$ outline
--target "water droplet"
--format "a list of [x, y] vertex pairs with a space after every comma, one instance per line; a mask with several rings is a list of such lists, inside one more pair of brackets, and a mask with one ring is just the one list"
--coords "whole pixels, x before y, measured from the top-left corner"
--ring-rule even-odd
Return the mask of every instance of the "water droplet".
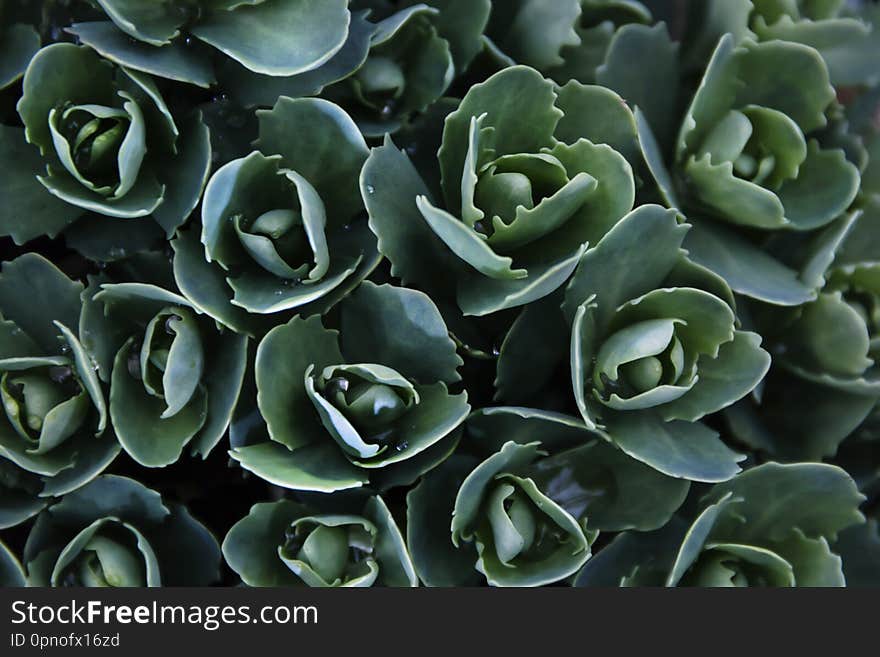
[[375, 192], [375, 187], [371, 184], [366, 184], [365, 188], [368, 194], [373, 195]]
[[275, 296], [281, 296], [284, 294], [285, 290], [281, 289], [277, 290], [275, 290], [274, 293]]
[[398, 441], [394, 445], [394, 450], [398, 452], [404, 452], [408, 447], [408, 442], [403, 439]]
[[379, 113], [381, 118], [385, 120], [391, 119], [395, 111], [396, 105], [395, 101], [389, 101], [382, 107]]
[[500, 356], [501, 350], [498, 346], [493, 346], [491, 354], [496, 358]]
[[194, 38], [193, 40], [192, 36], [187, 35], [184, 39], [184, 44], [187, 46], [191, 46], [194, 42]]
[[69, 354], [71, 352], [71, 348], [68, 344], [64, 343], [60, 348], [61, 353], [65, 354]]
[[224, 104], [229, 101], [229, 97], [227, 93], [223, 92], [216, 95], [212, 98], [212, 102]]

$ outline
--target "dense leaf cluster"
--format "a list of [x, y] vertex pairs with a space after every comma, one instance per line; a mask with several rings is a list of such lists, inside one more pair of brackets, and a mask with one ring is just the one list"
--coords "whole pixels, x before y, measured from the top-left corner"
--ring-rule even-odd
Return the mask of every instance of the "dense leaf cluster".
[[0, 388], [0, 585], [131, 586], [242, 584], [253, 586], [842, 586], [880, 585], [880, 6], [868, 0], [8, 0], [0, 5]]

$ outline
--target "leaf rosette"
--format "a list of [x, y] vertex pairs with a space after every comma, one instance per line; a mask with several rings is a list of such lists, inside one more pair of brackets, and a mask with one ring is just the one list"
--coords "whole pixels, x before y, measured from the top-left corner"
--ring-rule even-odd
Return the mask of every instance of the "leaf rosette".
[[159, 494], [130, 479], [114, 475], [102, 475], [89, 484], [66, 496], [41, 513], [29, 534], [23, 555], [30, 586], [134, 587], [183, 586], [208, 586], [219, 578], [220, 550], [216, 540], [204, 526], [192, 517], [184, 506], [163, 502]]
[[845, 579], [841, 559], [832, 549], [839, 532], [865, 522], [857, 507], [864, 499], [847, 473], [836, 466], [810, 463], [780, 464], [771, 462], [749, 469], [728, 482], [716, 485], [701, 501], [698, 514], [692, 522], [672, 522], [657, 532], [639, 534], [628, 532], [620, 534], [589, 562], [577, 577], [575, 586], [685, 586], [730, 587], [740, 586], [807, 587], [845, 586]]
[[[408, 495], [409, 541], [420, 577], [427, 583], [434, 585], [472, 585], [480, 572], [492, 586], [540, 586], [561, 580], [574, 574], [590, 556], [590, 541], [575, 518], [544, 494], [522, 470], [540, 455], [537, 443], [521, 445], [509, 441], [500, 451], [481, 462], [454, 456], [413, 490]], [[456, 493], [452, 506], [454, 510], [451, 529], [447, 526], [444, 541], [451, 541], [453, 559], [442, 563], [437, 561], [448, 557], [432, 555], [424, 536], [417, 536], [425, 519], [420, 513], [433, 502], [427, 496], [449, 497], [443, 492], [446, 487]], [[437, 516], [447, 523], [448, 511]]]
[[32, 215], [25, 224], [14, 213], [4, 219], [3, 232], [22, 242], [40, 235], [54, 236], [76, 219], [88, 213], [129, 220], [150, 215], [170, 236], [198, 203], [211, 161], [208, 132], [197, 113], [177, 123], [155, 83], [148, 75], [111, 64], [86, 47], [59, 42], [42, 48], [31, 60], [24, 75], [22, 96], [17, 106], [27, 142], [37, 147], [39, 153], [20, 142], [17, 128], [3, 127], [1, 148], [13, 150], [23, 166], [9, 171], [8, 190], [14, 208]]
[[[818, 460], [836, 455], [842, 442], [858, 430], [874, 409], [880, 396], [880, 377], [878, 373], [878, 321], [880, 317], [880, 269], [875, 262], [844, 263], [831, 267], [826, 276], [826, 284], [815, 300], [794, 308], [754, 308], [753, 320], [766, 340], [776, 365], [765, 381], [759, 398], [744, 401], [724, 411], [730, 429], [741, 441], [776, 458], [807, 460]], [[790, 411], [795, 404], [804, 406], [798, 414]]]
[[820, 53], [827, 64], [832, 82], [836, 86], [840, 85], [877, 84], [877, 68], [880, 63], [877, 47], [880, 42], [871, 24], [849, 8], [844, 0], [834, 0], [823, 2], [812, 2], [808, 0], [753, 0], [751, 10], [748, 16], [748, 26], [754, 36], [761, 41], [780, 40], [800, 43], [813, 47]]
[[[720, 278], [686, 258], [681, 245], [690, 226], [679, 223], [676, 211], [645, 204], [625, 217], [593, 248], [586, 252], [566, 291], [563, 309], [571, 321], [571, 378], [576, 403], [587, 426], [600, 432], [631, 456], [668, 475], [697, 481], [716, 482], [731, 478], [739, 469], [736, 463], [744, 458], [728, 449], [714, 431], [700, 421], [705, 417], [728, 406], [751, 392], [769, 370], [770, 357], [762, 348], [759, 334], [738, 330], [729, 289]], [[653, 246], [647, 253], [638, 246], [649, 243]]]
[[367, 58], [349, 77], [326, 90], [326, 95], [351, 111], [361, 130], [368, 136], [378, 136], [394, 132], [418, 113], [423, 112], [443, 95], [453, 80], [456, 69], [449, 43], [438, 31], [435, 22], [440, 13], [439, 9], [422, 4], [416, 4], [383, 17], [374, 26]]
[[109, 414], [120, 444], [135, 461], [147, 467], [162, 467], [176, 462], [187, 444], [193, 453], [206, 458], [227, 430], [243, 382], [247, 353], [247, 337], [219, 326], [178, 293], [148, 283], [101, 283], [96, 280], [87, 289], [82, 325], [85, 345], [96, 362], [101, 377], [110, 384]]
[[747, 39], [735, 47], [733, 35], [725, 35], [719, 42], [682, 124], [668, 171], [645, 118], [638, 115], [643, 152], [663, 198], [670, 206], [684, 210], [695, 225], [685, 242], [692, 258], [724, 277], [735, 292], [771, 304], [794, 307], [813, 299], [822, 283], [816, 257], [833, 249], [851, 218], [844, 216], [859, 190], [860, 170], [835, 143], [824, 147], [822, 134], [836, 98], [825, 63], [817, 50], [801, 44], [779, 40], [757, 43]]
[[199, 254], [192, 234], [184, 234], [175, 242], [175, 276], [178, 286], [198, 307], [235, 330], [247, 331], [247, 313], [266, 314], [292, 310], [304, 314], [325, 311], [366, 277], [381, 260], [366, 222], [357, 186], [357, 175], [368, 154], [367, 146], [350, 117], [335, 104], [319, 99], [293, 99], [281, 97], [271, 111], [259, 111], [261, 150], [222, 166], [209, 180], [202, 205], [202, 241], [205, 254]]
[[[455, 455], [430, 473], [408, 494], [408, 542], [419, 577], [430, 586], [459, 586], [475, 583], [481, 572], [491, 585], [531, 586], [555, 582], [571, 575], [590, 555], [590, 546], [600, 532], [633, 529], [649, 532], [665, 525], [685, 499], [690, 483], [666, 476], [632, 458], [589, 431], [580, 418], [523, 407], [491, 407], [474, 412], [467, 421], [467, 438]], [[447, 520], [454, 511], [451, 528]]]
[[271, 441], [235, 447], [230, 454], [245, 468], [272, 483], [295, 490], [328, 492], [362, 486], [369, 481], [379, 488], [410, 482], [448, 456], [459, 440], [457, 429], [470, 410], [466, 393], [450, 394], [446, 384], [460, 380], [456, 369], [461, 363], [438, 310], [426, 295], [412, 290], [364, 283], [341, 306], [341, 332], [325, 328], [320, 317], [296, 318], [271, 330], [257, 348], [255, 367], [258, 408], [266, 423]]
[[632, 208], [635, 196], [632, 169], [624, 156], [600, 137], [604, 131], [614, 145], [625, 150], [634, 135], [632, 116], [614, 92], [573, 82], [557, 92], [555, 86], [531, 68], [516, 65], [469, 89], [457, 110], [446, 118], [439, 159], [445, 209], [432, 200], [430, 191], [405, 154], [396, 149], [390, 139], [373, 150], [361, 174], [361, 190], [381, 252], [391, 261], [393, 274], [440, 295], [448, 294], [447, 280], [454, 284], [459, 307], [468, 315], [483, 315], [529, 303], [550, 294], [568, 279], [588, 242], [595, 242]]
[[597, 69], [603, 64], [614, 35], [622, 26], [651, 24], [652, 13], [643, 3], [636, 0], [560, 0], [550, 3], [531, 0], [514, 0], [502, 2], [494, 2], [487, 35], [495, 49], [494, 54], [502, 62], [507, 60], [531, 66], [561, 84], [574, 80], [589, 84], [597, 82]]
[[82, 286], [72, 281], [45, 259], [35, 254], [27, 254], [5, 264], [0, 275], [0, 396], [3, 406], [0, 431], [0, 527], [11, 527], [34, 515], [56, 496], [62, 495], [86, 483], [100, 473], [119, 454], [119, 446], [108, 424], [107, 403], [93, 364], [78, 338]]
[[382, 497], [374, 496], [356, 514], [321, 513], [290, 500], [255, 504], [247, 515], [232, 527], [223, 542], [223, 553], [227, 562], [249, 586], [363, 587], [376, 586], [409, 587], [419, 586], [402, 534]]

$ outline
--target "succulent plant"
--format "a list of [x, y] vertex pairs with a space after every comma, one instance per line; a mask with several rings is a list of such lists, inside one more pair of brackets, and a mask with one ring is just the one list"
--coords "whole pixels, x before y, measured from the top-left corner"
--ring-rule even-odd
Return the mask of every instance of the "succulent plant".
[[880, 74], [880, 8], [870, 0], [2, 0], [0, 18], [0, 586], [454, 587], [459, 586], [876, 586], [880, 580]]

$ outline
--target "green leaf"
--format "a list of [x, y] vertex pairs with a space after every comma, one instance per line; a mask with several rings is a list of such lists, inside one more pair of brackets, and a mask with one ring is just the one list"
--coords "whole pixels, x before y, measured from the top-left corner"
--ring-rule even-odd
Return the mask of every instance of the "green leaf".
[[449, 270], [453, 257], [445, 245], [426, 223], [416, 204], [416, 198], [429, 195], [428, 189], [407, 155], [396, 148], [390, 137], [386, 137], [382, 146], [373, 148], [361, 172], [360, 181], [361, 194], [369, 216], [369, 226], [378, 239], [378, 249], [391, 263], [391, 273], [405, 284], [417, 286], [432, 292], [449, 286], [446, 281], [438, 281], [437, 272]]
[[375, 25], [364, 17], [364, 12], [353, 12], [345, 44], [326, 62], [318, 67], [293, 76], [285, 77], [261, 75], [248, 70], [233, 60], [227, 60], [219, 64], [219, 76], [222, 81], [221, 86], [243, 106], [272, 106], [282, 96], [294, 98], [317, 95], [328, 85], [347, 78], [361, 67], [366, 60], [370, 47], [371, 36], [375, 29]]
[[786, 360], [790, 359], [797, 363], [803, 363], [807, 369], [840, 377], [860, 377], [874, 362], [869, 358], [870, 336], [864, 318], [843, 298], [840, 292], [826, 293], [822, 292], [816, 300], [803, 306], [801, 314], [790, 329], [786, 343], [794, 350], [791, 355], [786, 354]]
[[179, 41], [175, 41], [158, 48], [148, 43], [131, 39], [122, 32], [111, 22], [98, 21], [92, 22], [75, 23], [65, 30], [96, 51], [103, 57], [117, 64], [152, 75], [205, 88], [217, 84], [211, 62], [207, 52], [202, 52]]
[[392, 515], [385, 502], [378, 496], [374, 496], [367, 501], [364, 511], [364, 516], [378, 528], [378, 534], [375, 540], [375, 554], [380, 566], [378, 582], [386, 586], [405, 587], [415, 587], [419, 584], [418, 579], [403, 537]]
[[143, 0], [97, 0], [99, 5], [118, 28], [135, 39], [141, 40], [153, 46], [162, 46], [178, 35], [178, 28], [183, 25], [185, 19], [181, 16], [177, 16], [165, 6], [159, 6]]
[[252, 71], [266, 75], [289, 76], [316, 68], [329, 60], [344, 45], [351, 16], [345, 0], [269, 0], [255, 5], [239, 5], [229, 9], [211, 12], [190, 28], [191, 34], [231, 57]]
[[597, 186], [587, 197], [575, 214], [565, 225], [561, 232], [569, 240], [581, 243], [587, 242], [596, 243], [623, 217], [632, 210], [635, 193], [633, 176], [631, 167], [624, 157], [605, 144], [593, 144], [584, 138], [570, 145], [559, 143], [548, 152], [561, 161], [572, 179], [583, 173], [588, 174], [597, 181]]
[[863, 517], [857, 508], [864, 499], [847, 473], [837, 466], [815, 463], [781, 464], [770, 462], [749, 469], [730, 481], [714, 487], [707, 499], [719, 499], [729, 493], [743, 501], [737, 504], [735, 517], [728, 518], [717, 530], [717, 537], [731, 536], [743, 541], [758, 539], [783, 541], [788, 538], [790, 528], [798, 528], [809, 538], [823, 537], [833, 542], [840, 530], [863, 521]]
[[484, 48], [481, 38], [488, 22], [492, 7], [491, 0], [427, 0], [426, 4], [438, 8], [441, 12], [432, 20], [435, 26], [443, 37], [448, 41], [458, 71], [465, 71], [473, 58]]
[[589, 529], [614, 532], [631, 529], [650, 531], [662, 527], [682, 504], [690, 488], [689, 481], [668, 477], [632, 458], [604, 441], [594, 440], [588, 444], [551, 455], [536, 462], [530, 472], [541, 490]]
[[494, 399], [513, 404], [526, 404], [546, 385], [565, 356], [565, 346], [568, 336], [568, 329], [563, 315], [559, 310], [558, 295], [551, 295], [525, 306], [515, 320], [505, 336], [499, 351], [494, 384], [496, 391]]
[[578, 446], [590, 441], [596, 434], [590, 431], [579, 418], [560, 413], [524, 407], [500, 406], [482, 408], [472, 413], [467, 422], [468, 433], [473, 439], [471, 446], [486, 456], [499, 451], [505, 443], [529, 444], [540, 441], [542, 449], [555, 452]]
[[233, 293], [227, 283], [224, 271], [215, 263], [208, 262], [205, 258], [204, 249], [199, 241], [197, 229], [178, 231], [177, 237], [170, 242], [175, 255], [173, 264], [175, 282], [182, 293], [195, 308], [236, 331], [253, 336], [254, 321], [245, 310], [231, 304]]
[[26, 582], [24, 570], [18, 560], [5, 544], [0, 541], [0, 584], [4, 587], [22, 587], [26, 586]]
[[5, 125], [0, 127], [0, 159], [5, 162], [15, 162], [16, 166], [8, 167], [0, 182], [0, 195], [4, 200], [5, 207], [0, 220], [0, 235], [12, 237], [16, 244], [22, 244], [41, 235], [56, 236], [84, 212], [80, 209], [70, 205], [51, 195], [37, 179], [44, 167], [43, 161], [36, 149], [26, 142], [24, 133], [21, 129]]
[[880, 534], [877, 521], [870, 518], [866, 524], [851, 527], [841, 532], [834, 549], [843, 557], [843, 568], [847, 587], [875, 587], [880, 585]]
[[[217, 583], [220, 578], [220, 566], [221, 556], [220, 547], [216, 539], [210, 531], [190, 514], [186, 507], [171, 502], [168, 506], [171, 512], [159, 531], [151, 535], [151, 545], [161, 563], [163, 583], [169, 586], [179, 586], [202, 587]], [[182, 551], [181, 546], [187, 546]]]
[[778, 229], [788, 226], [791, 222], [786, 218], [783, 203], [775, 193], [752, 182], [735, 176], [731, 160], [713, 164], [710, 154], [706, 154], [698, 159], [691, 156], [684, 168], [685, 174], [692, 182], [691, 189], [698, 202], [707, 207], [710, 214], [726, 222], [747, 227], [763, 229]]
[[279, 558], [277, 552], [279, 544], [283, 540], [285, 533], [295, 519], [307, 515], [307, 509], [289, 499], [270, 503], [259, 503], [252, 506], [248, 514], [233, 525], [224, 539], [222, 545], [223, 556], [227, 563], [239, 576], [246, 585], [257, 587], [280, 586], [296, 586], [302, 582]]
[[564, 113], [558, 124], [554, 134], [555, 138], [567, 144], [572, 144], [583, 138], [595, 144], [607, 144], [622, 155], [634, 166], [638, 161], [637, 129], [634, 116], [620, 96], [611, 90], [601, 86], [581, 84], [575, 80], [571, 80], [559, 89], [556, 104]]
[[415, 290], [375, 284], [366, 281], [342, 303], [341, 324], [342, 348], [350, 362], [378, 362], [394, 369], [408, 377], [425, 382], [443, 381], [451, 383], [461, 380], [457, 370], [463, 364], [440, 313], [428, 296]]
[[[681, 88], [681, 73], [679, 60], [678, 45], [671, 40], [665, 24], [659, 23], [653, 26], [633, 24], [619, 27], [611, 40], [604, 63], [596, 72], [597, 82], [617, 92], [631, 105], [641, 109], [664, 151], [668, 151], [673, 142], [680, 100], [675, 90]], [[650, 66], [639, 66], [636, 62], [651, 62]]]
[[444, 210], [434, 207], [425, 196], [417, 196], [416, 206], [431, 229], [456, 256], [485, 276], [497, 280], [512, 280], [525, 278], [529, 273], [523, 269], [512, 269], [513, 258], [497, 255], [484, 236], [466, 225], [463, 221]]
[[866, 23], [853, 18], [829, 18], [818, 20], [795, 20], [793, 16], [783, 15], [774, 21], [766, 21], [760, 16], [755, 19], [753, 29], [762, 41], [777, 39], [805, 44], [818, 50], [828, 67], [831, 81], [836, 86], [845, 86], [876, 83], [878, 63], [876, 49], [876, 34]]
[[675, 190], [675, 186], [664, 161], [664, 152], [642, 111], [637, 106], [634, 111], [641, 154], [647, 166], [648, 171], [654, 179], [661, 200], [669, 207], [677, 208], [681, 206]]
[[0, 48], [0, 89], [5, 88], [21, 77], [34, 54], [40, 49], [40, 36], [33, 27], [23, 24], [13, 24], [5, 27]]
[[798, 279], [798, 273], [782, 264], [767, 253], [727, 228], [693, 216], [694, 226], [687, 236], [685, 243], [690, 258], [721, 276], [735, 292], [754, 299], [781, 306], [797, 306], [815, 298], [815, 292]]
[[15, 322], [25, 333], [37, 342], [46, 355], [60, 353], [62, 342], [53, 321], [57, 321], [76, 332], [79, 326], [80, 306], [80, 295], [83, 290], [82, 284], [71, 280], [50, 262], [36, 253], [27, 253], [11, 261], [4, 263], [0, 275], [0, 311], [5, 319]]
[[624, 532], [617, 535], [591, 558], [574, 580], [574, 586], [583, 587], [614, 587], [630, 585], [635, 580], [636, 585], [655, 586], [662, 586], [687, 528], [679, 519], [674, 517], [668, 524], [656, 532]]
[[698, 363], [698, 377], [692, 388], [682, 396], [664, 405], [661, 412], [666, 420], [684, 420], [692, 422], [700, 419], [704, 416], [718, 411], [734, 403], [755, 389], [770, 368], [770, 355], [760, 347], [762, 337], [757, 334], [743, 331], [735, 331], [733, 340], [720, 346], [717, 358], [702, 357]]
[[359, 487], [367, 483], [368, 479], [365, 472], [350, 463], [328, 435], [323, 444], [315, 444], [290, 450], [279, 444], [271, 442], [236, 448], [230, 451], [230, 456], [246, 470], [275, 485], [299, 491], [314, 491], [327, 493]]
[[[606, 327], [615, 309], [626, 301], [647, 293], [659, 286], [682, 256], [681, 245], [689, 228], [687, 224], [678, 223], [678, 211], [665, 209], [656, 205], [644, 205], [632, 211], [611, 228], [601, 241], [583, 255], [574, 276], [566, 288], [563, 309], [568, 317], [572, 318], [578, 306], [593, 295], [597, 296], [598, 306], [595, 312], [598, 327]], [[641, 249], [648, 243], [652, 248]]]
[[207, 397], [202, 389], [198, 390], [186, 406], [173, 416], [162, 418], [165, 407], [164, 400], [148, 394], [139, 378], [135, 378], [129, 371], [129, 360], [133, 357], [132, 338], [120, 349], [115, 358], [111, 378], [110, 417], [120, 443], [129, 455], [140, 464], [149, 467], [162, 467], [175, 462], [179, 457], [184, 447], [204, 425], [207, 413]]
[[796, 583], [800, 587], [842, 587], [847, 585], [844, 576], [841, 557], [833, 553], [824, 537], [815, 538], [807, 538], [799, 529], [795, 528], [790, 537], [775, 546], [774, 550], [784, 557], [792, 566]]
[[169, 238], [186, 220], [199, 202], [210, 172], [212, 156], [209, 131], [203, 122], [200, 113], [196, 112], [185, 120], [181, 127], [183, 137], [177, 141], [177, 154], [163, 165], [160, 174], [162, 180], [166, 181], [165, 192], [162, 202], [153, 212], [153, 218], [163, 228]]
[[792, 227], [799, 230], [812, 230], [826, 225], [839, 216], [847, 209], [855, 198], [859, 188], [859, 172], [855, 165], [847, 161], [843, 150], [821, 150], [815, 140], [808, 143], [808, 151], [806, 159], [800, 167], [797, 178], [786, 182], [779, 191], [779, 197], [785, 209], [786, 218], [792, 223]]
[[608, 435], [615, 444], [632, 457], [671, 477], [707, 482], [726, 481], [739, 472], [738, 462], [744, 460], [745, 456], [732, 451], [720, 440], [716, 432], [701, 424], [679, 421], [665, 422], [653, 411], [625, 411], [621, 412], [609, 412], [603, 417]]
[[112, 262], [121, 260], [133, 254], [145, 252], [156, 248], [166, 237], [158, 224], [149, 217], [125, 221], [121, 221], [99, 214], [87, 213], [64, 230], [65, 243], [85, 257], [96, 262]]
[[106, 401], [95, 368], [94, 363], [72, 331], [56, 320], [54, 323], [66, 342], [72, 356], [79, 379], [89, 396], [93, 405], [98, 412], [99, 417], [96, 434], [100, 435], [106, 428], [108, 411]]
[[367, 146], [355, 123], [342, 109], [330, 102], [321, 99], [307, 98], [293, 99], [282, 97], [277, 100], [272, 110], [257, 110], [260, 128], [257, 146], [266, 154], [281, 154], [284, 167], [293, 169], [310, 183], [327, 206], [330, 225], [340, 225], [345, 223], [363, 207], [357, 185], [358, 175], [369, 154]]
[[465, 315], [482, 316], [534, 302], [552, 293], [565, 283], [574, 271], [586, 248], [585, 244], [556, 262], [528, 266], [528, 278], [513, 280], [498, 280], [476, 275], [466, 275], [458, 283], [457, 298], [459, 306]]
[[310, 365], [319, 371], [326, 367], [344, 362], [338, 346], [337, 332], [324, 328], [319, 317], [304, 319], [296, 317], [286, 324], [278, 326], [270, 331], [260, 343], [256, 353], [255, 372], [260, 412], [266, 421], [272, 440], [293, 449], [320, 442], [332, 444], [332, 440], [326, 434], [307, 395], [303, 376]]
[[215, 354], [208, 363], [205, 378], [205, 383], [208, 400], [207, 415], [205, 423], [191, 445], [192, 452], [206, 458], [224, 435], [228, 428], [241, 390], [247, 364], [247, 337], [229, 332], [221, 336], [217, 342]]
[[456, 549], [450, 538], [450, 520], [457, 492], [462, 482], [477, 462], [466, 456], [457, 453], [423, 477], [420, 483], [407, 493], [407, 509], [406, 536], [415, 569], [421, 581], [428, 586], [463, 586], [474, 585], [481, 579], [473, 567], [477, 556], [475, 549], [469, 543]]
[[676, 586], [689, 569], [697, 562], [719, 518], [733, 502], [730, 495], [725, 495], [715, 504], [710, 505], [703, 509], [688, 529], [679, 548], [671, 569], [666, 579], [666, 586]]
[[577, 46], [582, 42], [575, 29], [581, 16], [581, 4], [579, 0], [558, 0], [552, 3], [527, 1], [520, 3], [512, 22], [499, 46], [515, 60], [542, 70], [563, 64], [564, 60], [560, 53], [563, 48]]
[[67, 177], [64, 173], [50, 168], [48, 176], [38, 176], [37, 180], [52, 194], [64, 201], [82, 209], [122, 219], [129, 219], [147, 216], [156, 210], [163, 201], [165, 189], [152, 175], [142, 172], [131, 190], [117, 200], [108, 199], [84, 187], [75, 178]]

